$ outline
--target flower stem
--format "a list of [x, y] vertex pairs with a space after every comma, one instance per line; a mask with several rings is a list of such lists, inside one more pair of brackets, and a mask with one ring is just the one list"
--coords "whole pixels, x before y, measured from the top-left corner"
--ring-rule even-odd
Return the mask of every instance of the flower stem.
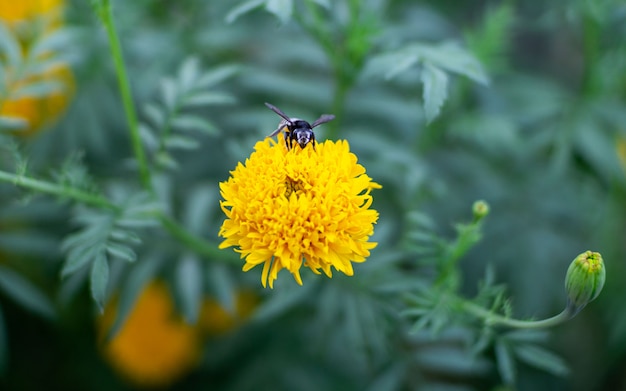
[[[49, 182], [15, 174], [0, 170], [0, 181], [11, 183], [17, 186], [35, 191], [60, 197], [70, 199], [90, 205], [116, 211], [120, 208], [100, 195], [94, 194], [70, 187], [64, 186]], [[217, 246], [193, 234], [163, 213], [159, 213], [157, 216], [161, 222], [163, 227], [176, 239], [197, 253], [214, 259], [225, 260], [229, 263], [240, 262], [239, 258], [228, 252], [221, 251]]]
[[114, 63], [122, 100], [126, 116], [127, 124], [129, 129], [133, 151], [138, 164], [141, 183], [145, 189], [151, 190], [151, 175], [141, 141], [134, 103], [132, 96], [120, 43], [115, 27], [110, 2], [109, 0], [101, 0], [99, 11], [99, 15], [106, 29], [110, 45], [111, 52]]
[[0, 181], [12, 183], [17, 186], [40, 192], [57, 196], [63, 198], [71, 199], [91, 205], [114, 210], [118, 209], [118, 207], [105, 198], [99, 195], [80, 190], [76, 188], [64, 186], [49, 182], [11, 173], [4, 171], [0, 171]]
[[231, 252], [226, 252], [219, 249], [216, 245], [212, 244], [188, 231], [178, 223], [165, 214], [160, 214], [158, 217], [166, 230], [175, 238], [186, 245], [195, 252], [213, 259], [226, 259], [229, 263], [234, 262], [240, 263], [239, 257], [234, 256]]
[[462, 308], [469, 313], [483, 319], [486, 324], [493, 325], [497, 325], [520, 329], [536, 329], [556, 326], [572, 318], [576, 313], [571, 306], [567, 306], [562, 312], [552, 317], [546, 319], [534, 321], [530, 320], [521, 320], [509, 318], [503, 316], [492, 312], [478, 305], [468, 301], [462, 301]]

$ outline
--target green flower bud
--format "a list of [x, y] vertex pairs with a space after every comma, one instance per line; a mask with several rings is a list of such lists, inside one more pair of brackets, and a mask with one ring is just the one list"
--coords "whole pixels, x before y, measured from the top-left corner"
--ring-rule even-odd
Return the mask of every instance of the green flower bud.
[[480, 220], [486, 216], [489, 212], [489, 207], [488, 203], [482, 200], [479, 200], [474, 203], [472, 208], [473, 214], [475, 220]]
[[580, 311], [584, 306], [596, 298], [602, 289], [605, 282], [606, 274], [601, 254], [596, 252], [586, 251], [575, 258], [569, 267], [566, 275], [565, 284], [565, 288], [568, 296], [569, 306], [576, 312]]

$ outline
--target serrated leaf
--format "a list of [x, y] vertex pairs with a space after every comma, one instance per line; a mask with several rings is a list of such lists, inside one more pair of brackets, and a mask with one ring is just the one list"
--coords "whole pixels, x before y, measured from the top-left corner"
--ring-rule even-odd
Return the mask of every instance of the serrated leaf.
[[258, 321], [269, 321], [284, 313], [309, 296], [309, 292], [316, 286], [312, 282], [296, 289], [290, 289], [278, 291], [268, 300], [264, 302], [254, 313], [253, 318]]
[[178, 91], [176, 84], [172, 79], [168, 78], [162, 79], [160, 84], [161, 94], [165, 107], [170, 111], [176, 110]]
[[513, 355], [509, 346], [504, 340], [498, 340], [495, 345], [495, 350], [496, 360], [498, 371], [502, 379], [505, 384], [514, 384], [516, 377], [516, 369], [514, 360]]
[[55, 94], [60, 93], [64, 90], [64, 85], [60, 81], [52, 80], [46, 80], [27, 84], [19, 88], [12, 93], [11, 98], [14, 100], [27, 97], [40, 97], [47, 96]]
[[145, 124], [141, 123], [139, 127], [140, 136], [144, 144], [148, 150], [152, 151], [156, 150], [159, 146], [159, 141], [155, 135], [151, 127]]
[[29, 48], [28, 55], [33, 58], [43, 57], [52, 53], [57, 53], [61, 52], [65, 49], [74, 45], [75, 32], [68, 28], [58, 28], [42, 35], [40, 39], [33, 45]]
[[422, 61], [431, 63], [436, 66], [458, 74], [464, 75], [477, 82], [484, 84], [488, 84], [488, 77], [478, 60], [468, 51], [457, 44], [453, 42], [445, 42], [437, 46], [425, 45], [417, 45], [413, 47], [421, 54]]
[[129, 228], [133, 229], [154, 227], [159, 225], [159, 222], [153, 218], [149, 218], [145, 216], [139, 216], [135, 217], [128, 217], [122, 218], [118, 220], [116, 225], [123, 228]]
[[117, 243], [108, 243], [106, 246], [106, 252], [110, 254], [110, 255], [119, 259], [126, 262], [134, 262], [136, 259], [136, 253], [129, 247], [125, 245]]
[[448, 78], [446, 74], [438, 68], [427, 63], [425, 63], [421, 75], [421, 80], [423, 84], [423, 94], [425, 115], [428, 123], [432, 122], [439, 114], [442, 106], [447, 97], [447, 92]]
[[202, 272], [200, 262], [196, 257], [188, 255], [178, 262], [176, 272], [177, 292], [180, 298], [183, 315], [188, 323], [193, 324], [197, 322], [199, 310], [202, 298]]
[[109, 279], [109, 267], [107, 257], [101, 252], [96, 258], [91, 267], [90, 285], [91, 289], [92, 297], [98, 306], [100, 313], [104, 312], [104, 307], [106, 296], [106, 290]]
[[165, 140], [165, 146], [169, 149], [191, 150], [196, 149], [200, 146], [200, 143], [196, 140], [190, 137], [173, 135], [169, 137]]
[[195, 87], [196, 81], [199, 75], [199, 60], [194, 57], [188, 57], [183, 63], [180, 67], [178, 75], [178, 82], [184, 92]]
[[134, 232], [121, 229], [113, 229], [110, 234], [110, 238], [114, 240], [135, 244], [141, 244], [142, 242], [141, 238]]
[[217, 135], [220, 133], [218, 131], [212, 123], [200, 117], [192, 115], [184, 115], [175, 118], [171, 123], [172, 127], [178, 130], [187, 131], [199, 131], [211, 135]]
[[413, 66], [417, 64], [419, 60], [419, 56], [412, 54], [408, 54], [404, 55], [399, 53], [393, 57], [401, 57], [396, 59], [399, 61], [394, 61], [393, 66], [385, 73], [384, 78], [387, 80], [389, 80]]
[[22, 52], [21, 47], [15, 35], [0, 21], [0, 54], [2, 54], [1, 58], [10, 66], [16, 66], [21, 63], [22, 59]]
[[217, 299], [221, 306], [231, 313], [235, 311], [235, 285], [226, 265], [219, 263], [212, 263], [207, 269], [208, 278], [209, 284], [213, 289], [217, 298]]
[[158, 255], [150, 255], [142, 257], [142, 261], [136, 264], [136, 267], [132, 268], [127, 278], [122, 287], [117, 307], [117, 312], [115, 321], [112, 327], [107, 331], [106, 339], [108, 340], [114, 337], [123, 325], [134, 306], [136, 300], [146, 284], [153, 279], [159, 269], [162, 265], [164, 259]]
[[545, 349], [535, 345], [519, 345], [514, 347], [514, 353], [519, 359], [527, 364], [546, 371], [558, 376], [564, 376], [568, 375], [570, 371], [567, 365], [562, 358]]
[[18, 131], [26, 129], [30, 123], [26, 119], [22, 118], [0, 115], [0, 131]]
[[265, 8], [269, 12], [275, 15], [283, 24], [289, 21], [291, 18], [293, 10], [293, 0], [267, 0]]
[[200, 92], [186, 97], [182, 104], [185, 107], [198, 107], [212, 105], [232, 104], [232, 103], [236, 102], [235, 98], [230, 95], [222, 93], [210, 92]]
[[225, 65], [211, 70], [204, 73], [202, 75], [196, 82], [196, 90], [206, 89], [215, 85], [221, 82], [230, 77], [239, 71], [239, 66], [235, 65]]
[[64, 277], [80, 269], [96, 258], [97, 254], [104, 250], [102, 242], [92, 246], [82, 246], [72, 249], [68, 254], [68, 256], [61, 271], [61, 276]]
[[226, 15], [225, 19], [228, 24], [233, 22], [242, 15], [243, 15], [262, 5], [266, 0], [251, 0], [243, 3], [239, 5], [234, 8]]
[[28, 310], [45, 318], [52, 319], [56, 316], [54, 307], [51, 301], [34, 285], [29, 281], [14, 271], [1, 265], [0, 268], [0, 289], [8, 296], [12, 298], [19, 304]]
[[155, 157], [156, 164], [160, 167], [173, 170], [178, 169], [179, 166], [176, 160], [167, 152], [163, 151], [158, 153]]
[[331, 8], [330, 7], [330, 1], [328, 0], [314, 0], [312, 1], [319, 5], [327, 9]]
[[152, 126], [153, 124], [156, 129], [163, 128], [165, 121], [165, 114], [159, 106], [149, 103], [144, 106], [144, 113], [149, 121]]

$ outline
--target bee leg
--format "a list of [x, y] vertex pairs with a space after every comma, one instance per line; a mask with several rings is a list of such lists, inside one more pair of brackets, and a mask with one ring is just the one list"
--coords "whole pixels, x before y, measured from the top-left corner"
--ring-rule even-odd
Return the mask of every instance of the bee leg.
[[315, 152], [316, 150], [315, 148], [316, 142], [314, 133], [311, 133], [311, 143], [314, 150]]
[[291, 147], [290, 133], [286, 131], [284, 132], [284, 136], [285, 144], [288, 151], [289, 149], [290, 151]]

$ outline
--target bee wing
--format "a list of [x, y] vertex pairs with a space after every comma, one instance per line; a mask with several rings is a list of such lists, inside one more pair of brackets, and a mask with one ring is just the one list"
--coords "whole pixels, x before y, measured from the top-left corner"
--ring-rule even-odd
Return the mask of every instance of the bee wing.
[[323, 114], [321, 117], [316, 120], [311, 124], [311, 128], [315, 128], [317, 126], [330, 121], [334, 119], [335, 117], [334, 115], [330, 114]]
[[287, 121], [290, 122], [291, 122], [291, 120], [288, 116], [275, 106], [269, 103], [265, 102], [265, 105], [270, 109]]
[[281, 121], [281, 122], [276, 130], [274, 131], [269, 135], [266, 137], [272, 137], [276, 135], [283, 129], [288, 125], [283, 121]]

